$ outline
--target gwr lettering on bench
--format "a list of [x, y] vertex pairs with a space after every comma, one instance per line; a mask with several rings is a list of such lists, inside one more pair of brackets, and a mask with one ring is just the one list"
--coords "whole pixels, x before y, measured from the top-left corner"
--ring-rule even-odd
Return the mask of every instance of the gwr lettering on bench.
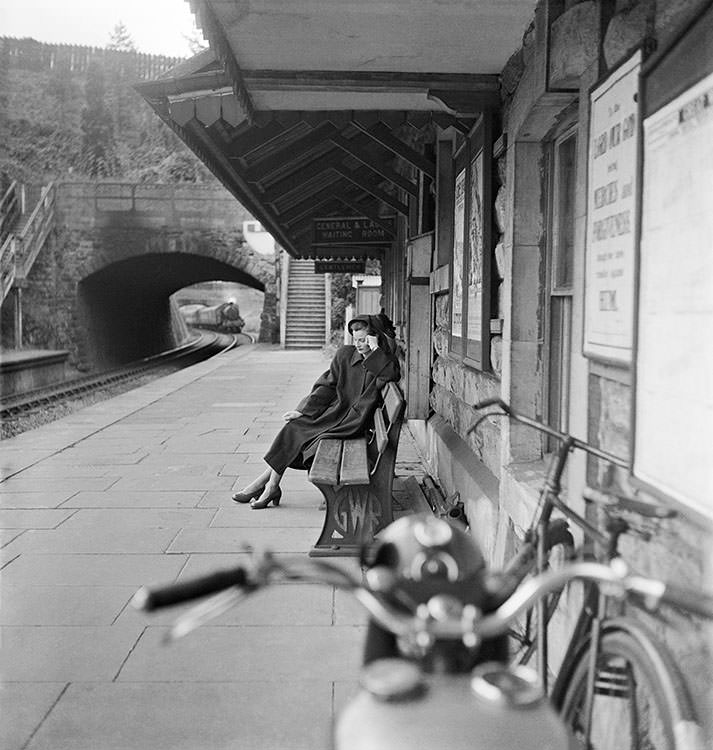
[[368, 436], [349, 439], [324, 439], [320, 441], [309, 474], [309, 480], [319, 488], [325, 498], [327, 509], [322, 532], [310, 556], [357, 555], [363, 544], [372, 540], [374, 535], [393, 520], [392, 501], [392, 488], [395, 462], [405, 403], [399, 387], [394, 383], [387, 383], [382, 390], [382, 404], [375, 412]]

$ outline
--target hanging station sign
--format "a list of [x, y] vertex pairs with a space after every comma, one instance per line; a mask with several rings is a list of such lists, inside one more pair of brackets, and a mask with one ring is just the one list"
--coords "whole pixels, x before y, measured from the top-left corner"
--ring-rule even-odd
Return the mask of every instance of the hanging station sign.
[[631, 363], [634, 313], [634, 274], [638, 188], [638, 156], [640, 135], [638, 99], [641, 52], [637, 52], [609, 75], [607, 79], [592, 90], [590, 97], [590, 135], [588, 165], [584, 345], [584, 355], [622, 363]]
[[386, 229], [391, 224], [391, 220], [385, 219], [382, 223], [378, 223], [367, 217], [353, 217], [334, 217], [318, 218], [313, 220], [313, 228], [312, 245], [319, 247], [341, 245], [375, 245], [386, 246], [390, 245], [393, 239], [394, 232]]
[[323, 261], [315, 260], [315, 273], [350, 273], [359, 274], [365, 272], [365, 260], [337, 260]]

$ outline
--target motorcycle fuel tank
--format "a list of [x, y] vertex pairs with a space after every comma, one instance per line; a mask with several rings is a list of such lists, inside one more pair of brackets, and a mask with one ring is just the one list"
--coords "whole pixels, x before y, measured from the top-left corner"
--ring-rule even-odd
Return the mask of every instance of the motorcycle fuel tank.
[[336, 750], [510, 750], [570, 750], [575, 747], [566, 728], [543, 696], [530, 670], [519, 668], [509, 669], [503, 665], [491, 663], [479, 666], [471, 675], [422, 675], [416, 665], [395, 658], [369, 665], [370, 673], [362, 677], [363, 688], [341, 713], [336, 728]]

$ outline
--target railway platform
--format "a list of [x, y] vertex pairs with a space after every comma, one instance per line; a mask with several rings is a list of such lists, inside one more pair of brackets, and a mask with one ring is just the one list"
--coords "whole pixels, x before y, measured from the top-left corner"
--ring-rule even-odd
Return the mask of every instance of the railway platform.
[[[271, 588], [169, 647], [161, 643], [167, 627], [180, 610], [147, 616], [128, 605], [138, 586], [182, 579], [240, 562], [245, 543], [282, 553], [307, 554], [322, 526], [321, 496], [303, 472], [286, 472], [281, 506], [258, 511], [231, 502], [231, 493], [255, 475], [284, 411], [294, 407], [329, 362], [323, 351], [295, 351], [250, 344], [3, 442], [0, 490], [1, 682], [0, 691], [0, 746], [6, 750], [314, 750], [328, 747], [333, 714], [356, 686], [365, 618], [357, 604], [330, 588], [289, 582]], [[400, 441], [396, 477], [426, 474], [407, 430]], [[410, 512], [404, 495], [401, 512]]]

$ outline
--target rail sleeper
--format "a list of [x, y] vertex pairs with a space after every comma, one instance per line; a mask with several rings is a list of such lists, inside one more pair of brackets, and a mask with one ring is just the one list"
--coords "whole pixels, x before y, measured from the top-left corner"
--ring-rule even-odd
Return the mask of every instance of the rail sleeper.
[[395, 461], [403, 418], [405, 402], [399, 387], [391, 381], [382, 388], [382, 403], [374, 413], [372, 426], [365, 437], [346, 439], [321, 439], [307, 478], [321, 490], [326, 502], [326, 512], [322, 531], [309, 556], [341, 556], [358, 555], [363, 545], [373, 540], [374, 536], [393, 520], [392, 495]]

